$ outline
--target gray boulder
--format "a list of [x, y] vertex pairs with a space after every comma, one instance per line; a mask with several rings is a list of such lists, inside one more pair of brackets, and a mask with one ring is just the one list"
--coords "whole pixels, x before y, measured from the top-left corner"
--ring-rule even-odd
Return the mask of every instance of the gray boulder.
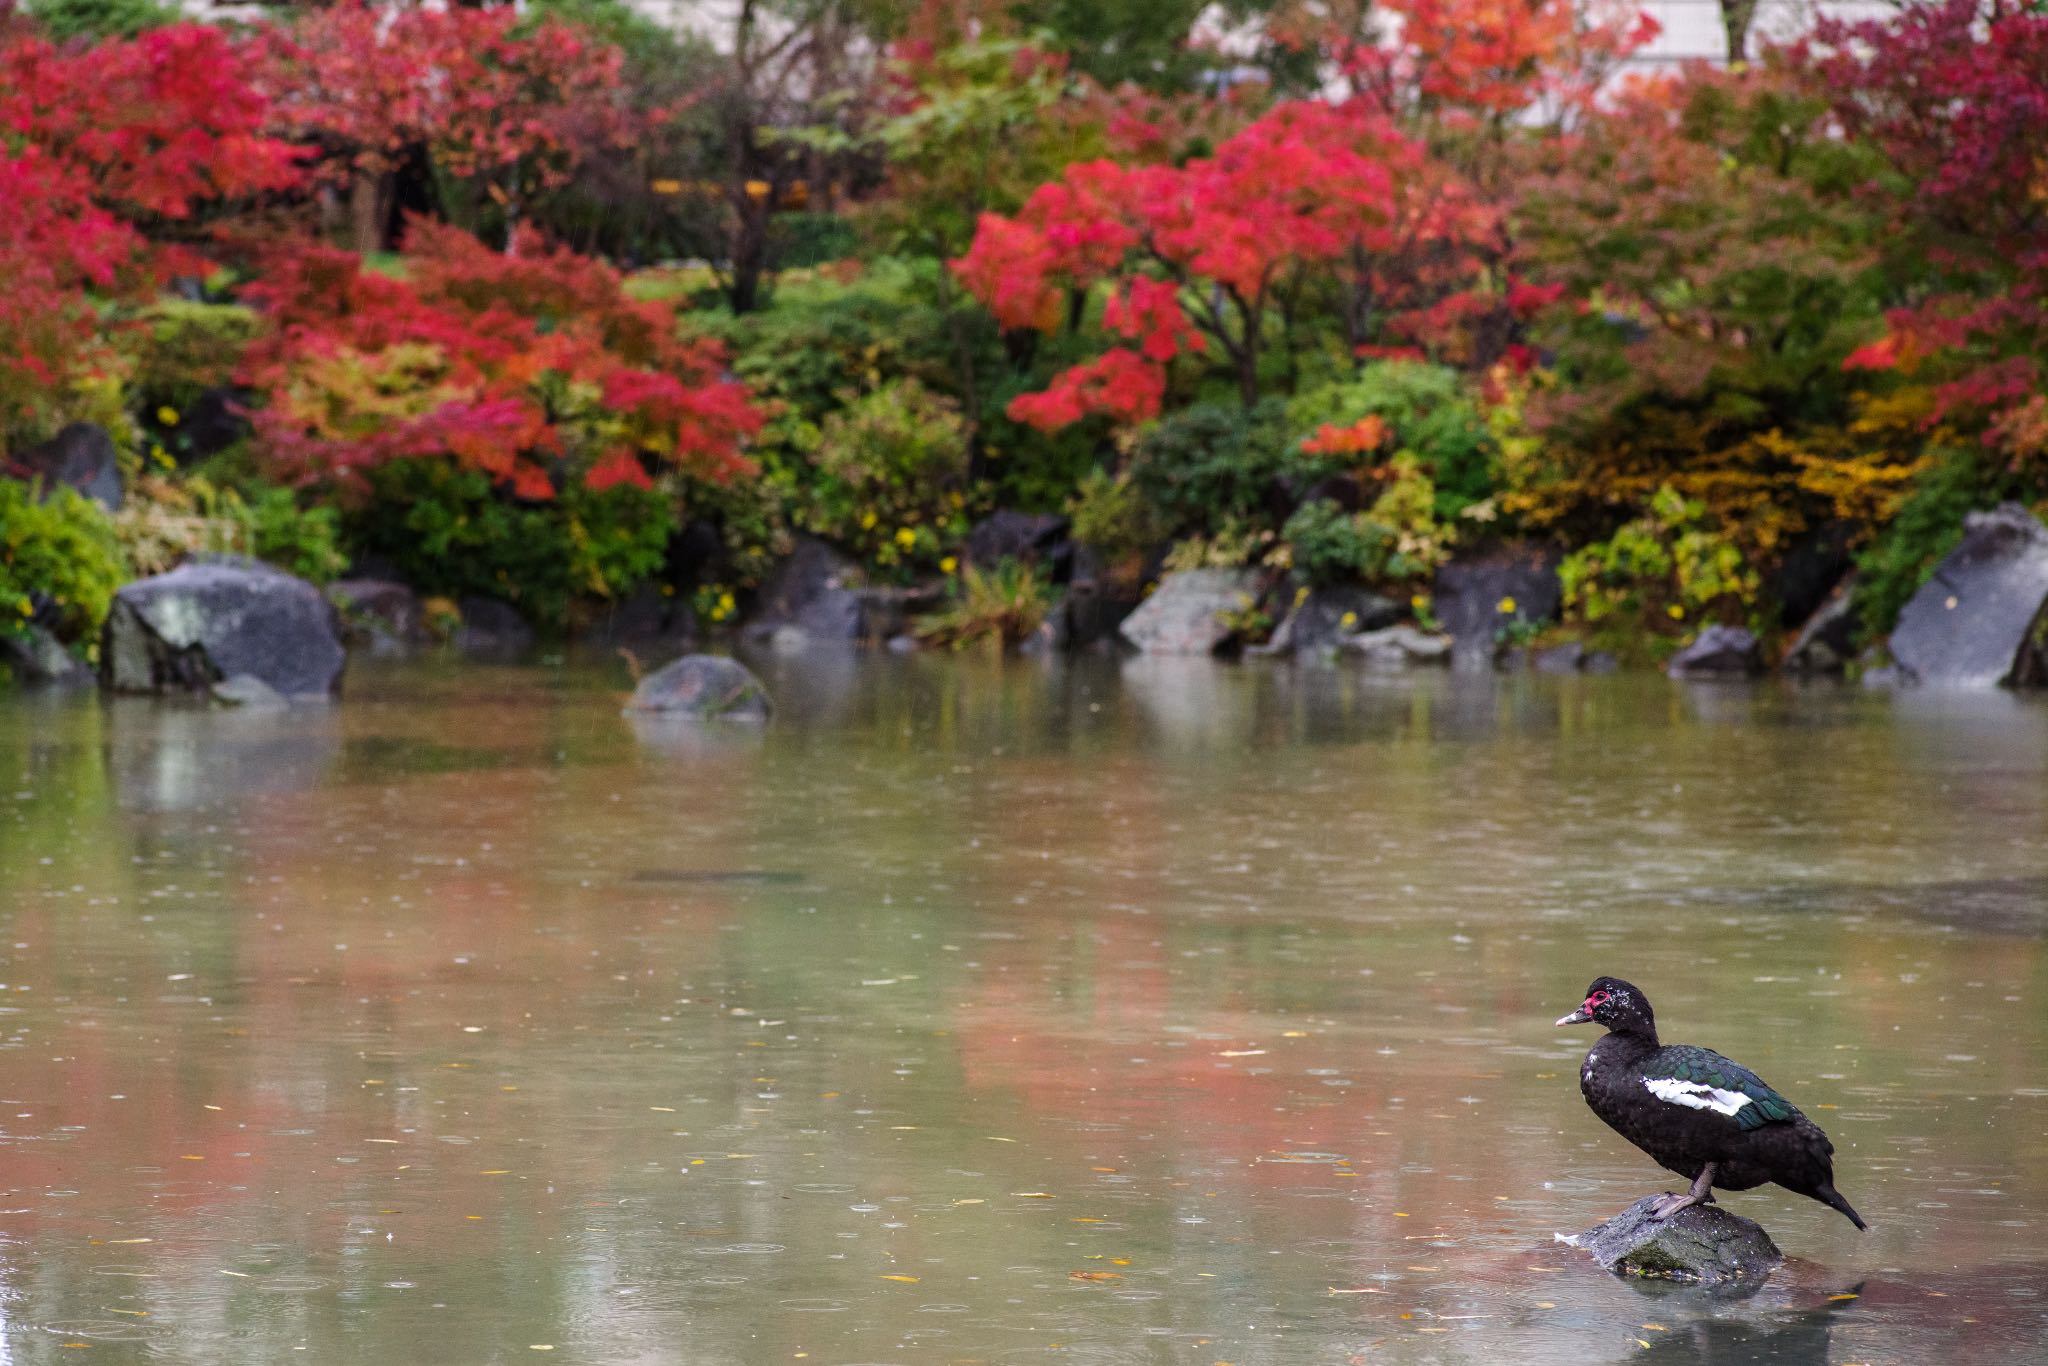
[[17, 634], [0, 634], [0, 669], [11, 674], [16, 681], [29, 685], [68, 688], [88, 686], [94, 681], [91, 671], [52, 634], [41, 626], [30, 623]]
[[2016, 679], [2048, 596], [2048, 529], [2018, 504], [2008, 504], [1966, 517], [1964, 539], [1942, 562], [1903, 609], [1890, 638], [1890, 654], [1906, 678], [1926, 684], [1985, 688]]
[[799, 536], [792, 554], [775, 569], [761, 589], [756, 618], [750, 629], [764, 635], [782, 626], [795, 626], [817, 640], [856, 641], [865, 634], [863, 606], [858, 590], [862, 579], [858, 566], [819, 539]]
[[1619, 1275], [1712, 1285], [1761, 1280], [1785, 1260], [1763, 1227], [1714, 1205], [1693, 1205], [1662, 1221], [1650, 1212], [1661, 1197], [1650, 1195], [1588, 1231], [1575, 1235], [1558, 1235], [1559, 1240], [1587, 1251], [1601, 1267]]
[[1477, 554], [1452, 560], [1438, 571], [1433, 590], [1433, 611], [1453, 643], [1453, 664], [1462, 670], [1491, 668], [1503, 632], [1519, 624], [1534, 624], [1556, 620], [1561, 606], [1561, 588], [1557, 573], [1562, 556], [1554, 547], [1524, 543], [1499, 545]]
[[678, 718], [765, 721], [772, 710], [766, 689], [755, 675], [734, 660], [721, 656], [689, 654], [641, 678], [626, 707], [627, 713], [657, 713]]
[[1381, 629], [1398, 622], [1403, 611], [1390, 599], [1360, 587], [1332, 586], [1309, 590], [1293, 606], [1260, 653], [1275, 654], [1321, 654], [1335, 650], [1344, 636]]
[[46, 488], [66, 486], [114, 511], [122, 506], [124, 492], [116, 449], [107, 431], [90, 423], [73, 423], [63, 428], [51, 439], [17, 454], [8, 472], [23, 479], [40, 479]]
[[223, 679], [246, 673], [288, 698], [327, 698], [337, 691], [346, 659], [335, 609], [314, 585], [259, 562], [231, 556], [201, 556], [165, 573], [126, 585], [117, 592], [102, 635], [102, 670], [107, 686], [118, 692], [206, 691]]
[[1201, 569], [1169, 573], [1161, 579], [1156, 589], [1120, 624], [1119, 631], [1125, 640], [1145, 654], [1200, 655], [1213, 653], [1230, 640], [1233, 630], [1223, 622], [1224, 615], [1241, 612], [1258, 601], [1262, 591], [1259, 575], [1251, 570]]
[[1560, 674], [1577, 673], [1584, 667], [1587, 653], [1583, 645], [1576, 641], [1567, 641], [1534, 652], [1531, 663], [1536, 672], [1548, 674]]
[[1344, 636], [1339, 645], [1345, 653], [1355, 656], [1369, 668], [1391, 670], [1420, 666], [1438, 666], [1450, 663], [1455, 644], [1449, 635], [1428, 633], [1404, 623], [1379, 630]]
[[1785, 672], [1801, 674], [1842, 673], [1854, 656], [1854, 641], [1861, 622], [1853, 602], [1856, 578], [1853, 574], [1843, 580], [1801, 627], [1781, 661], [1781, 667]]
[[1746, 628], [1722, 625], [1710, 625], [1672, 658], [1668, 666], [1668, 673], [1675, 678], [1743, 677], [1755, 674], [1761, 670], [1760, 648], [1756, 637]]

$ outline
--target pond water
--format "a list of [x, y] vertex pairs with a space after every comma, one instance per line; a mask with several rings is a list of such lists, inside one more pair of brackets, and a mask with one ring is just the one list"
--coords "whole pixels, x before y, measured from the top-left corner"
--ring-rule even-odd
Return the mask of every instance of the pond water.
[[[0, 697], [0, 1361], [1145, 1363], [2040, 1360], [2048, 1328], [2048, 703], [2022, 698], [1672, 684], [1660, 678], [1400, 678], [1190, 662], [1033, 663], [812, 656], [774, 669], [779, 718], [757, 733], [627, 722], [618, 666], [356, 668], [341, 706], [286, 714]], [[1607, 971], [1645, 986], [1668, 1038], [1714, 1045], [1758, 1069], [1834, 1135], [1839, 1183], [1872, 1231], [1772, 1186], [1722, 1200], [1766, 1224], [1794, 1261], [1757, 1295], [1722, 1299], [1620, 1283], [1552, 1240], [1675, 1182], [1598, 1123], [1579, 1100], [1574, 1071], [1592, 1033], [1551, 1027]]]

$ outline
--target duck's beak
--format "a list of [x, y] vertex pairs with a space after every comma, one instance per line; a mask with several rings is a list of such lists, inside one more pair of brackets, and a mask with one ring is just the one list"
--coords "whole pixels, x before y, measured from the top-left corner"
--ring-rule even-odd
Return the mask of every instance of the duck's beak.
[[1592, 1017], [1583, 1004], [1579, 1008], [1555, 1021], [1553, 1027], [1572, 1025], [1591, 1022]]

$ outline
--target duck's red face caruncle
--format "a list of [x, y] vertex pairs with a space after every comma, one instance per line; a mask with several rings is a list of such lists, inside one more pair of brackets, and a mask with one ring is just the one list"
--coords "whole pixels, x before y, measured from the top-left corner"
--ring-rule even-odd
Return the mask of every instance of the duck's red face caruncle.
[[1561, 1026], [1592, 1022], [1611, 1025], [1633, 1008], [1636, 994], [1627, 984], [1611, 978], [1600, 978], [1591, 985], [1578, 1009], [1557, 1020], [1554, 1024]]

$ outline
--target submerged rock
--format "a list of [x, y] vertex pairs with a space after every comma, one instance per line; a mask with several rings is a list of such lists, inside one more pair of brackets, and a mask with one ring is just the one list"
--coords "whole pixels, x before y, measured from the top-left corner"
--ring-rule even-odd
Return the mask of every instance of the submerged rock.
[[1338, 644], [1344, 652], [1355, 656], [1370, 669], [1393, 669], [1450, 663], [1453, 650], [1453, 639], [1447, 635], [1428, 633], [1404, 623], [1382, 629], [1343, 637]]
[[1761, 1279], [1783, 1262], [1784, 1256], [1761, 1225], [1712, 1205], [1693, 1205], [1662, 1221], [1650, 1214], [1660, 1196], [1648, 1196], [1595, 1227], [1578, 1235], [1558, 1235], [1559, 1240], [1587, 1251], [1605, 1269], [1620, 1275], [1712, 1285]]
[[501, 661], [516, 659], [532, 649], [536, 638], [532, 627], [514, 606], [498, 599], [479, 597], [463, 597], [458, 604], [460, 623], [454, 635], [454, 644], [463, 655], [472, 659]]
[[1670, 660], [1667, 672], [1675, 678], [1745, 677], [1761, 670], [1759, 643], [1753, 633], [1742, 627], [1711, 624]]
[[1905, 677], [1921, 683], [1985, 688], [2014, 680], [2029, 651], [2031, 638], [2048, 600], [2048, 530], [2020, 505], [2010, 503], [1966, 517], [1964, 539], [1940, 564], [1902, 610], [1890, 639], [1890, 653]]
[[103, 631], [102, 670], [108, 686], [118, 692], [208, 691], [222, 679], [248, 674], [288, 698], [327, 697], [336, 691], [346, 661], [336, 611], [316, 586], [268, 565], [234, 556], [203, 556], [164, 573], [126, 585], [118, 591]]
[[768, 695], [760, 680], [742, 665], [728, 657], [694, 654], [676, 660], [641, 679], [625, 709], [630, 713], [657, 713], [692, 719], [766, 720], [771, 711]]
[[1213, 653], [1231, 638], [1233, 631], [1224, 619], [1255, 604], [1261, 593], [1259, 576], [1251, 570], [1201, 569], [1169, 573], [1161, 579], [1157, 588], [1118, 627], [1123, 638], [1143, 653], [1200, 655]]

